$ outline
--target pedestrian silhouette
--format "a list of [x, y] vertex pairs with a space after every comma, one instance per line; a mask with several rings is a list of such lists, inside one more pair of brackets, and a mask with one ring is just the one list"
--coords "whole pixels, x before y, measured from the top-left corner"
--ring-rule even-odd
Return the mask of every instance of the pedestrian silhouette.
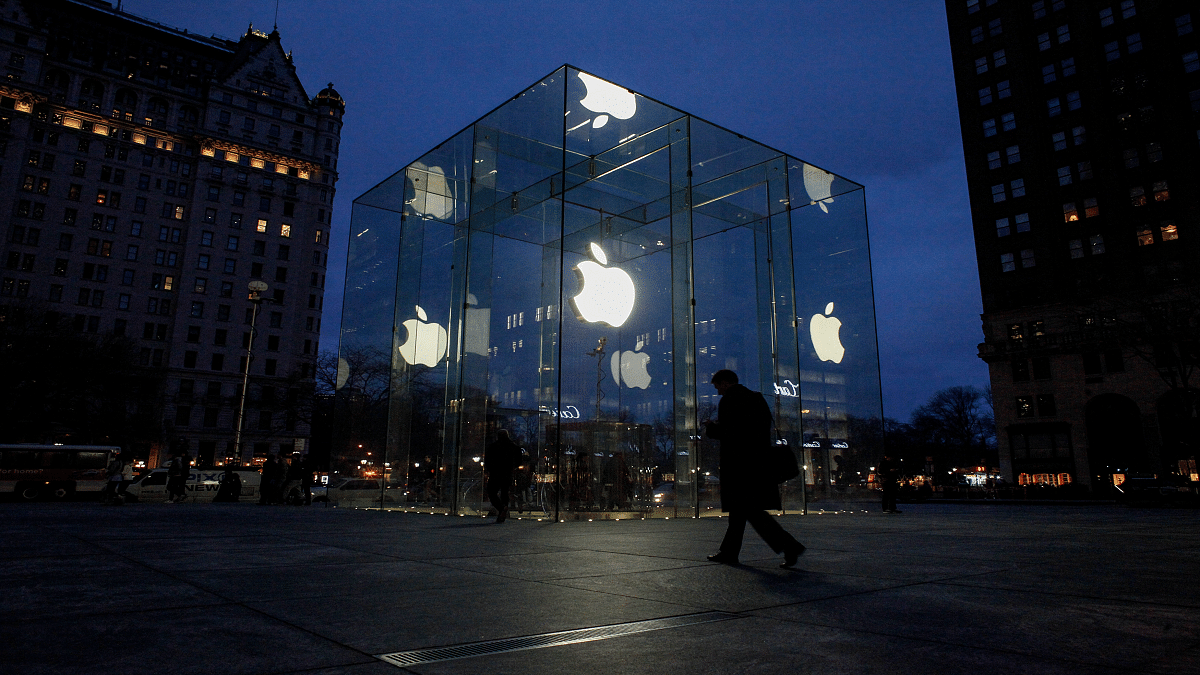
[[882, 490], [882, 508], [884, 513], [894, 514], [902, 512], [897, 509], [897, 497], [899, 489], [900, 469], [899, 463], [893, 459], [890, 452], [885, 451], [877, 471]]
[[484, 465], [487, 475], [486, 488], [490, 502], [497, 512], [496, 523], [504, 522], [509, 512], [509, 495], [513, 480], [513, 472], [520, 459], [520, 449], [510, 438], [507, 430], [499, 429], [496, 433], [497, 440], [485, 448]]
[[772, 415], [762, 394], [739, 384], [737, 374], [730, 370], [719, 370], [713, 376], [711, 382], [721, 396], [715, 421], [710, 420], [705, 423], [708, 437], [720, 440], [720, 489], [722, 510], [729, 513], [729, 524], [718, 553], [708, 556], [709, 561], [737, 565], [746, 523], [750, 523], [755, 530], [775, 552], [784, 554], [783, 568], [792, 568], [806, 548], [765, 511], [782, 509], [779, 490], [771, 475], [765, 470], [767, 453], [772, 443], [771, 433]]

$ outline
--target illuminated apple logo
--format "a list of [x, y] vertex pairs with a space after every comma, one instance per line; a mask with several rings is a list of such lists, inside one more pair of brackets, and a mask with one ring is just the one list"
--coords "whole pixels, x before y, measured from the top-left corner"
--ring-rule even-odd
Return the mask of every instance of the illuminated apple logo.
[[579, 263], [574, 269], [583, 287], [580, 293], [571, 299], [571, 304], [577, 316], [582, 320], [589, 323], [601, 322], [613, 327], [620, 327], [631, 313], [635, 300], [635, 291], [633, 282], [626, 272], [618, 268], [605, 267], [607, 260], [603, 250], [596, 243], [590, 243], [590, 252], [597, 263], [590, 260]]
[[624, 88], [579, 71], [578, 77], [584, 83], [588, 94], [579, 102], [588, 110], [599, 114], [593, 121], [593, 128], [601, 128], [607, 123], [610, 115], [618, 119], [623, 120], [631, 118], [636, 112], [636, 96]]
[[803, 167], [803, 175], [804, 187], [810, 198], [810, 205], [815, 204], [819, 206], [823, 212], [828, 213], [827, 204], [833, 203], [834, 199], [831, 195], [831, 186], [834, 179], [834, 175], [806, 163]]
[[407, 332], [407, 340], [398, 347], [398, 351], [408, 364], [434, 366], [445, 356], [448, 344], [448, 331], [440, 325], [435, 323], [428, 323], [426, 312], [419, 306], [415, 306], [418, 319], [410, 319], [402, 323]]
[[646, 353], [638, 351], [617, 351], [611, 358], [610, 365], [614, 380], [619, 384], [623, 381], [626, 386], [630, 388], [647, 389], [651, 382], [651, 377], [648, 372], [647, 367], [651, 357]]
[[818, 357], [822, 361], [830, 361], [836, 364], [841, 362], [845, 351], [840, 339], [841, 321], [835, 317], [829, 316], [833, 311], [834, 303], [830, 302], [825, 307], [824, 314], [814, 314], [810, 320], [810, 336]]

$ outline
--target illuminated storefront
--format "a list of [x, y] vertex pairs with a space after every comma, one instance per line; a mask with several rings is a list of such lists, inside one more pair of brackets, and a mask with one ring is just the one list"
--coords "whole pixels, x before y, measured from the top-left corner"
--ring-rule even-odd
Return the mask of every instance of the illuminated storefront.
[[[877, 462], [880, 403], [877, 347], [863, 187], [749, 139], [565, 65], [355, 200], [351, 227], [338, 378], [340, 410], [334, 470], [359, 475], [380, 463], [390, 469], [383, 506], [414, 504], [460, 513], [475, 513], [483, 503], [479, 458], [499, 427], [507, 428], [529, 454], [517, 482], [524, 498], [545, 516], [575, 513], [697, 515], [718, 504], [719, 476], [715, 443], [703, 437], [702, 426], [719, 401], [708, 380], [718, 368], [734, 369], [748, 387], [764, 392], [774, 412], [779, 440], [795, 450], [806, 465], [809, 488], [818, 496]], [[800, 477], [784, 490], [791, 509], [801, 500]]]

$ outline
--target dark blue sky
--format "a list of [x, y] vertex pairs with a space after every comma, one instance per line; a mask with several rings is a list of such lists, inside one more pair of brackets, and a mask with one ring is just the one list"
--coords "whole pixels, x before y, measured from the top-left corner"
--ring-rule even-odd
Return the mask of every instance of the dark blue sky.
[[[294, 51], [296, 67], [311, 97], [331, 80], [347, 102], [322, 338], [324, 348], [335, 348], [351, 200], [561, 64], [569, 63], [857, 181], [867, 186], [885, 414], [902, 419], [938, 389], [957, 384], [986, 385], [986, 367], [976, 356], [981, 308], [944, 6], [933, 0], [848, 5], [830, 0], [713, 2], [453, 2], [280, 0], [279, 25], [285, 49]], [[269, 32], [275, 12], [275, 0], [124, 0], [124, 10], [194, 32], [238, 38], [250, 23]]]

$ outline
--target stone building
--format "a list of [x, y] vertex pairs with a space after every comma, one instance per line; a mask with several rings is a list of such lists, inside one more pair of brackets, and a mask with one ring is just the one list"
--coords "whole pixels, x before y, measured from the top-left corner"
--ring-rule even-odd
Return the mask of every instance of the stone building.
[[[6, 217], [0, 302], [6, 316], [31, 312], [64, 330], [134, 340], [139, 366], [162, 374], [154, 415], [160, 423], [157, 439], [135, 452], [154, 462], [164, 448], [185, 447], [203, 463], [220, 464], [239, 455], [233, 443], [252, 320], [257, 328], [249, 368], [241, 460], [279, 451], [302, 450], [310, 431], [301, 404], [314, 379], [344, 102], [331, 85], [310, 98], [279, 35], [250, 29], [237, 40], [203, 36], [158, 24], [93, 0], [11, 1], [0, 3], [0, 41], [6, 78], [0, 80], [0, 208]], [[250, 283], [263, 282], [268, 289], [254, 296]]]
[[1194, 5], [1183, 1], [1117, 0], [950, 0], [946, 1], [984, 310], [980, 357], [989, 364], [1003, 473], [1019, 484], [1082, 485], [1106, 493], [1133, 474], [1154, 475], [1183, 487], [1196, 486], [1196, 347], [1200, 333], [1200, 286], [1195, 275], [1200, 249], [1200, 67]]

